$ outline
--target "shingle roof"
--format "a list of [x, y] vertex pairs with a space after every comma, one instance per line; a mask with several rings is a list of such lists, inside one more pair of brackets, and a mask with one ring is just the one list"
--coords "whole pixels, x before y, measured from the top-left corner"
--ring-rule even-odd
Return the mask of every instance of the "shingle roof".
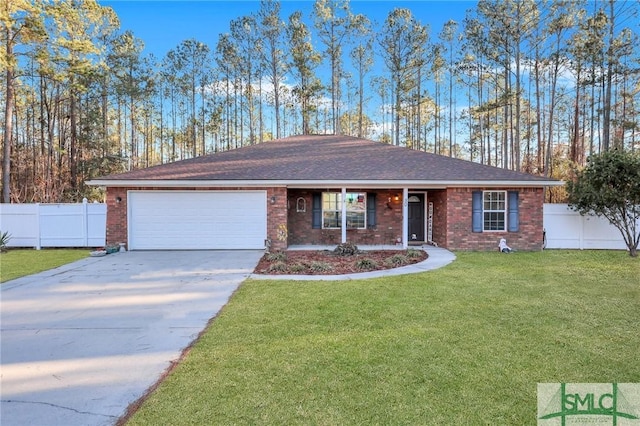
[[373, 183], [377, 181], [423, 181], [436, 182], [493, 181], [550, 184], [551, 179], [479, 164], [472, 162], [353, 137], [337, 135], [325, 136], [295, 136], [214, 154], [103, 177], [89, 183], [107, 185], [121, 181], [155, 181], [159, 180], [194, 181], [284, 181], [294, 183], [298, 181], [367, 181]]

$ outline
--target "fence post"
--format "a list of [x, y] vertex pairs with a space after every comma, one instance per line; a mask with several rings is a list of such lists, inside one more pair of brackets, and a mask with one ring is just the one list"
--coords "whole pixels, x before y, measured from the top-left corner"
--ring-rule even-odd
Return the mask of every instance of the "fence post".
[[585, 233], [584, 229], [586, 224], [587, 216], [583, 215], [579, 215], [580, 220], [580, 224], [579, 241], [579, 248], [580, 250], [584, 250], [584, 237]]
[[40, 203], [36, 203], [35, 205], [36, 227], [36, 250], [40, 250], [41, 248], [41, 225], [40, 220], [41, 222], [40, 207]]
[[88, 247], [88, 211], [87, 198], [83, 198], [82, 202], [83, 222], [83, 237], [84, 247]]

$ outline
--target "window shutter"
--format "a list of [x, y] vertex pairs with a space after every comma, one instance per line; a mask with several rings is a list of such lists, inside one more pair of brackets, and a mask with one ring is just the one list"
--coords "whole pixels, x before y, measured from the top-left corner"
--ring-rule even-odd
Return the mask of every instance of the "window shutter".
[[516, 191], [508, 191], [508, 232], [519, 232], [519, 193]]
[[483, 195], [482, 191], [474, 191], [472, 194], [472, 232], [477, 233], [481, 233], [483, 230], [483, 210], [482, 206], [483, 202]]
[[367, 193], [367, 227], [374, 227], [377, 225], [376, 218], [376, 193]]
[[313, 193], [312, 198], [312, 229], [320, 229], [322, 226], [322, 202], [321, 193]]

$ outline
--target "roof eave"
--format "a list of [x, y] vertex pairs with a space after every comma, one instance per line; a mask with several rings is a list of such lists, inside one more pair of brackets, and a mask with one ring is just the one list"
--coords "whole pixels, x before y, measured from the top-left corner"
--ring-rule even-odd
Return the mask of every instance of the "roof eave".
[[404, 181], [394, 180], [348, 180], [344, 181], [332, 180], [139, 180], [135, 179], [129, 180], [96, 179], [85, 182], [89, 186], [120, 187], [175, 188], [218, 187], [222, 188], [233, 187], [257, 187], [320, 188], [340, 188], [344, 187], [361, 188], [396, 188], [427, 187], [436, 189], [440, 188], [461, 187], [540, 187], [563, 186], [565, 182], [554, 180], [469, 180], [459, 181], [437, 180], [408, 180]]

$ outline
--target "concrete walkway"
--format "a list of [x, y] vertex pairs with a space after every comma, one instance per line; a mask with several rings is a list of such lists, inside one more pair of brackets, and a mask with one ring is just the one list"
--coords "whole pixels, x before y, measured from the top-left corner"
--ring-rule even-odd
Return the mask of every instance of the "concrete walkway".
[[177, 251], [119, 253], [97, 258], [88, 258], [52, 270], [4, 283], [0, 288], [1, 333], [0, 422], [2, 426], [25, 425], [48, 426], [90, 426], [113, 425], [130, 404], [142, 396], [180, 356], [183, 350], [191, 343], [225, 304], [241, 282], [253, 271], [264, 251], [237, 251]]
[[[292, 280], [348, 280], [363, 279], [410, 274], [425, 272], [443, 267], [454, 261], [456, 257], [453, 253], [445, 249], [427, 245], [422, 246], [417, 246], [412, 248], [425, 250], [428, 254], [428, 258], [422, 262], [397, 268], [391, 269], [340, 275], [272, 275], [252, 274], [250, 278], [259, 279]], [[394, 246], [387, 246], [383, 247], [377, 246], [359, 246], [360, 250], [392, 249], [399, 250]], [[289, 248], [289, 250], [323, 250], [317, 246], [300, 246]], [[328, 250], [334, 247], [327, 247]]]
[[199, 251], [118, 253], [99, 258], [88, 258], [51, 270], [2, 284], [0, 304], [2, 341], [0, 355], [0, 423], [4, 426], [20, 425], [65, 426], [112, 426], [132, 402], [139, 398], [155, 383], [218, 312], [245, 278], [307, 280], [350, 280], [424, 272], [445, 266], [455, 259], [455, 254], [440, 248], [424, 246], [430, 257], [421, 263], [394, 269], [343, 275], [303, 276], [266, 276], [251, 273], [262, 255], [263, 251]]

